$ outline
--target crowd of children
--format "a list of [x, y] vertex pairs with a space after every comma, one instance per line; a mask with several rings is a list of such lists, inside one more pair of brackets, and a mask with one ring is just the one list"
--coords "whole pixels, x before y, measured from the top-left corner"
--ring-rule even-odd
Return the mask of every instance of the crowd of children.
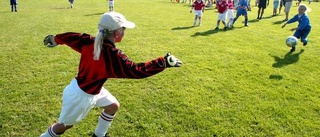
[[[193, 26], [196, 26], [197, 19], [199, 21], [198, 25], [201, 26], [201, 19], [206, 7], [211, 4], [215, 4], [218, 12], [218, 16], [216, 26], [214, 30], [219, 30], [220, 22], [224, 25], [223, 29], [226, 30], [229, 28], [233, 28], [233, 26], [237, 20], [240, 16], [244, 16], [244, 26], [248, 28], [248, 13], [251, 9], [250, 4], [250, 0], [213, 0], [215, 1], [209, 0], [193, 0], [193, 2], [189, 0], [191, 7], [190, 14], [194, 10], [195, 17]], [[281, 10], [284, 6], [285, 19], [283, 20], [284, 24], [282, 27], [283, 28], [288, 24], [298, 22], [298, 27], [290, 29], [291, 31], [295, 31], [293, 35], [299, 39], [305, 47], [307, 45], [308, 41], [307, 37], [311, 30], [311, 24], [308, 15], [304, 12], [308, 12], [309, 8], [305, 4], [301, 4], [301, 1], [299, 1], [295, 4], [298, 6], [298, 14], [293, 17], [294, 18], [289, 19], [289, 13], [292, 6], [293, 0], [273, 0], [273, 11], [272, 16], [275, 16], [281, 13]], [[264, 14], [264, 11], [269, 4], [269, 0], [255, 0], [255, 4], [258, 8], [258, 13], [257, 20], [261, 20]], [[295, 52], [295, 47], [291, 48], [290, 52]], [[188, 0], [183, 0], [182, 3], [186, 3]], [[234, 10], [236, 10], [236, 15], [234, 18]], [[310, 4], [312, 0], [309, 0], [309, 4]], [[176, 0], [176, 2], [181, 2], [178, 0]]]

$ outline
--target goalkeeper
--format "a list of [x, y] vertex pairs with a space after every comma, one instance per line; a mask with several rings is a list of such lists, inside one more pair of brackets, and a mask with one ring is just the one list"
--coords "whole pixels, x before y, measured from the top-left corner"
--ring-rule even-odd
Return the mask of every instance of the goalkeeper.
[[139, 79], [149, 77], [161, 72], [165, 69], [171, 67], [180, 67], [183, 63], [168, 52], [164, 57], [159, 57], [148, 62], [140, 63], [136, 63], [132, 61], [119, 49], [115, 45], [115, 43], [120, 42], [124, 36], [124, 32], [126, 28], [134, 28], [135, 26], [134, 22], [127, 21], [122, 14], [115, 12], [109, 12], [102, 15], [98, 27], [99, 30], [96, 37], [91, 36], [87, 34], [83, 34], [70, 32], [55, 35], [48, 35], [44, 40], [44, 44], [49, 47], [54, 47], [58, 45], [65, 45], [80, 53], [81, 57], [77, 76], [73, 78], [69, 85], [63, 90], [62, 107], [60, 114], [59, 121], [48, 128], [47, 131], [42, 134], [41, 137], [57, 137], [73, 126], [81, 121], [85, 117], [92, 107], [99, 107], [103, 109], [98, 119], [98, 123], [92, 136], [99, 137], [108, 136], [107, 131], [111, 124], [120, 105], [118, 101], [108, 90], [103, 87], [104, 83], [110, 78], [126, 78]]

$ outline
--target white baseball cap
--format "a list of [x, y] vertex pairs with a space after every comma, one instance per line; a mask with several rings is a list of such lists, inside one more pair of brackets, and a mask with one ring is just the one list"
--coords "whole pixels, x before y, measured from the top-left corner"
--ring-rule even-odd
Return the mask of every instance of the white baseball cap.
[[[135, 23], [126, 20], [126, 19], [122, 14], [115, 12], [108, 12], [103, 14], [99, 22], [99, 29], [106, 29], [110, 31], [116, 30], [123, 27], [128, 28], [133, 28], [135, 27]], [[101, 27], [103, 28], [100, 28]]]

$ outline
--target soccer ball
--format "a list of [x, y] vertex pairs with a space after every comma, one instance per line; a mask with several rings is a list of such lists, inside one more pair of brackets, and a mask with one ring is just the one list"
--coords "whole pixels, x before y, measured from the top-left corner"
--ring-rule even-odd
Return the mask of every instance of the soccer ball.
[[298, 43], [298, 39], [294, 36], [289, 36], [286, 40], [286, 45], [290, 47], [295, 47], [297, 44]]

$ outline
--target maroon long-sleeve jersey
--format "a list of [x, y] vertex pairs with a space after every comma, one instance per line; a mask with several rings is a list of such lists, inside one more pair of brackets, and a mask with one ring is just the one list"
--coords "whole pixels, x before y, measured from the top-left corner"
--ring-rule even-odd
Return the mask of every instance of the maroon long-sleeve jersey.
[[99, 93], [103, 85], [108, 78], [129, 78], [138, 79], [148, 77], [156, 74], [162, 71], [166, 68], [166, 63], [164, 57], [160, 57], [151, 61], [144, 63], [136, 63], [132, 61], [119, 49], [115, 47], [114, 43], [108, 40], [104, 40], [99, 60], [93, 60], [94, 42], [94, 37], [87, 34], [76, 33], [72, 32], [68, 32], [66, 33], [58, 34], [55, 36], [55, 40], [58, 45], [66, 45], [70, 47], [81, 54], [81, 57], [78, 72], [76, 79], [80, 88], [89, 94], [93, 94], [94, 95]]

